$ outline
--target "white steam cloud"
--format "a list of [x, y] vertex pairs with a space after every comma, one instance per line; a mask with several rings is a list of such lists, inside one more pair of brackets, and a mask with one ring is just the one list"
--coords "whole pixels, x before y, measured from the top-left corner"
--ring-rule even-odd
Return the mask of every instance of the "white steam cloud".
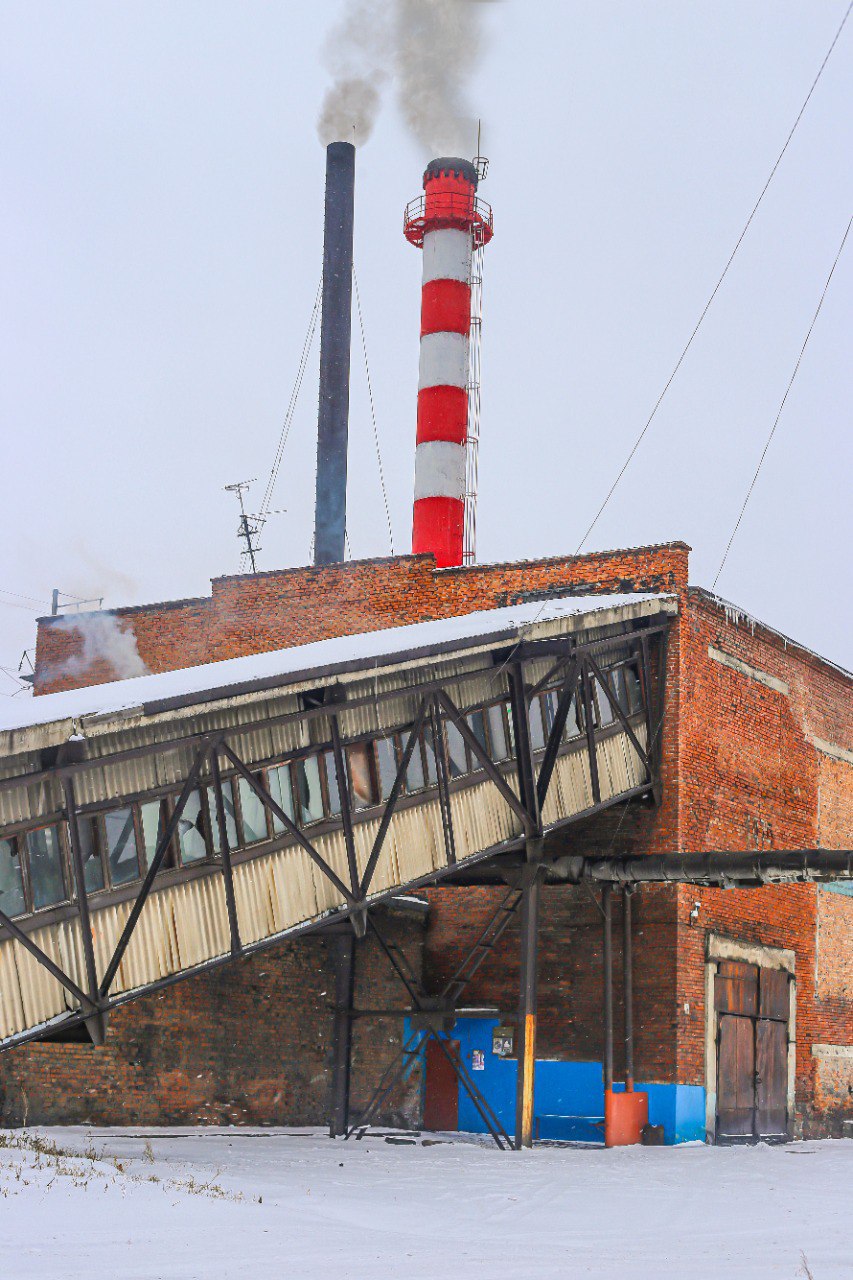
[[132, 630], [123, 630], [116, 615], [107, 612], [83, 613], [65, 616], [51, 626], [81, 636], [81, 647], [50, 672], [50, 679], [69, 676], [75, 677], [87, 674], [96, 662], [108, 663], [116, 679], [123, 679], [149, 674], [149, 670], [139, 653], [136, 638]]
[[482, 52], [481, 7], [496, 0], [347, 0], [343, 18], [327, 39], [323, 57], [334, 79], [323, 102], [317, 127], [323, 144], [338, 140], [365, 142], [373, 129], [386, 85], [393, 81], [400, 110], [411, 131], [429, 155], [470, 154], [476, 141], [475, 123], [465, 104], [465, 85]]

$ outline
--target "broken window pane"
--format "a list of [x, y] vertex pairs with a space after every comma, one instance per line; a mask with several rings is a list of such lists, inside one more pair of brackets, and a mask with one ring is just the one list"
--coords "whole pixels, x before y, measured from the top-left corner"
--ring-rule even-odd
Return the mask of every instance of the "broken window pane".
[[65, 885], [60, 841], [58, 828], [54, 826], [27, 833], [27, 843], [30, 879], [34, 910], [46, 908], [66, 900], [67, 896]]
[[105, 850], [110, 872], [110, 878], [113, 885], [121, 885], [139, 877], [139, 866], [132, 808], [122, 808], [106, 812], [103, 817], [105, 840]]
[[[263, 841], [268, 838], [265, 808], [260, 798], [245, 778], [241, 776], [238, 781], [243, 835], [243, 844], [248, 845]], [[263, 786], [263, 778], [258, 775], [257, 780]]]
[[92, 818], [78, 817], [78, 830], [80, 842], [80, 849], [84, 872], [84, 882], [87, 893], [95, 892], [104, 888], [104, 873], [97, 839], [96, 820]]
[[320, 782], [319, 761], [316, 756], [310, 756], [294, 763], [296, 786], [299, 803], [301, 822], [305, 824], [322, 820], [324, 813], [321, 787]]
[[[222, 787], [226, 832], [229, 850], [234, 849], [239, 846], [239, 839], [234, 802], [233, 785], [232, 780], [222, 780]], [[221, 837], [218, 819], [215, 788], [209, 785], [206, 790], [210, 828], [211, 844], [212, 852], [221, 853]]]
[[205, 858], [207, 854], [207, 846], [204, 833], [205, 821], [201, 794], [195, 790], [188, 798], [178, 823], [178, 835], [182, 863], [187, 864]]
[[[291, 786], [291, 766], [286, 764], [269, 770], [268, 774], [270, 795], [292, 822], [296, 823]], [[273, 832], [278, 835], [284, 833], [286, 829], [284, 824], [277, 815], [273, 813]]]
[[0, 908], [9, 916], [21, 915], [26, 909], [22, 871], [17, 843], [14, 839], [1, 839], [0, 844]]

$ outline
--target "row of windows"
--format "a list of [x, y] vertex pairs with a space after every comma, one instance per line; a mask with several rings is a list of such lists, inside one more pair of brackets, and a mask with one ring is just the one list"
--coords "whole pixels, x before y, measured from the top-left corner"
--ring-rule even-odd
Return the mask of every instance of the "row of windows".
[[[175, 796], [141, 802], [78, 819], [86, 889], [91, 893], [132, 883], [146, 873], [175, 803]], [[0, 841], [0, 907], [9, 917], [44, 909], [69, 900], [71, 887], [64, 826], [53, 825]], [[342, 810], [333, 754], [328, 750], [257, 772], [255, 777], [298, 828], [337, 818]], [[409, 734], [405, 731], [346, 746], [345, 755], [353, 807], [360, 811], [383, 802], [390, 796]], [[189, 796], [162, 867], [189, 865], [222, 852], [214, 789], [207, 785]], [[229, 848], [250, 847], [285, 834], [286, 825], [266, 808], [245, 778], [223, 779], [224, 815]], [[467, 713], [467, 724], [490, 757], [499, 764], [514, 757], [515, 745], [508, 703], [501, 701]], [[415, 794], [438, 784], [435, 742], [428, 724], [421, 733], [408, 764], [403, 785], [403, 794]], [[452, 781], [475, 773], [483, 768], [454, 723], [442, 721], [449, 776]], [[531, 699], [529, 710], [530, 739], [534, 752], [543, 750], [556, 714], [560, 691], [551, 688]], [[615, 697], [625, 714], [634, 714], [642, 708], [640, 681], [634, 667], [625, 664], [609, 672]], [[596, 726], [606, 727], [617, 718], [609, 697], [596, 680], [592, 706]], [[573, 700], [563, 737], [566, 741], [584, 733], [583, 710]]]

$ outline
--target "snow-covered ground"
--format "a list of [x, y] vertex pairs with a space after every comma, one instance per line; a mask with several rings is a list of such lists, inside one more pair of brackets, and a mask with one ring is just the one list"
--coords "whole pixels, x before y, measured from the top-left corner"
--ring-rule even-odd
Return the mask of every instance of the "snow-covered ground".
[[14, 1280], [197, 1278], [201, 1280], [313, 1280], [317, 1277], [423, 1280], [537, 1280], [583, 1276], [690, 1280], [812, 1276], [816, 1280], [853, 1276], [853, 1232], [845, 1205], [853, 1176], [853, 1141], [815, 1142], [778, 1147], [733, 1148], [634, 1148], [609, 1151], [550, 1147], [506, 1155], [478, 1140], [394, 1146], [379, 1136], [335, 1144], [318, 1131], [51, 1129], [0, 1133], [0, 1274]]

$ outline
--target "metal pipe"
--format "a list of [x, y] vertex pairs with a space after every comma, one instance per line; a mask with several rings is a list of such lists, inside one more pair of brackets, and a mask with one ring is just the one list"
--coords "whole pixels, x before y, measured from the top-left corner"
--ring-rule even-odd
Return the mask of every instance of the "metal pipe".
[[347, 463], [351, 329], [355, 160], [355, 147], [349, 142], [334, 142], [327, 146], [321, 336], [315, 519], [314, 564], [319, 565], [343, 562], [345, 550]]
[[598, 859], [574, 855], [559, 859], [553, 865], [557, 874], [571, 880], [587, 879], [614, 884], [669, 882], [747, 886], [777, 883], [791, 883], [853, 879], [853, 850], [778, 850], [765, 852], [722, 851], [652, 855]]
[[605, 1096], [613, 1090], [613, 1000], [612, 973], [612, 887], [608, 884], [603, 884], [602, 891], [603, 932], [603, 956], [604, 1050], [604, 1084]]
[[632, 944], [632, 887], [626, 886], [623, 890], [623, 984], [624, 1006], [625, 1062], [625, 1084], [626, 1092], [634, 1092], [634, 1052], [633, 1029], [633, 967]]

